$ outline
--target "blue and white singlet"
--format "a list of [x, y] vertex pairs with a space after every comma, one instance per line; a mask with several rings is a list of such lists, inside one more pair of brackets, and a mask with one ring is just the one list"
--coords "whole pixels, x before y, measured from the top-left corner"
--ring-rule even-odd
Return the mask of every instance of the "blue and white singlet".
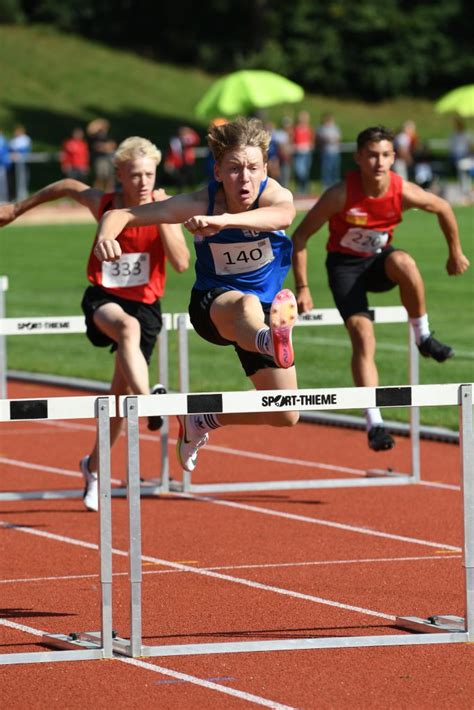
[[[264, 303], [270, 303], [281, 288], [291, 264], [292, 242], [283, 230], [258, 232], [239, 228], [228, 228], [211, 237], [194, 241], [196, 256], [196, 281], [193, 288], [200, 290], [209, 290], [217, 287], [256, 295]], [[209, 198], [208, 215], [213, 215], [215, 198], [221, 183], [212, 180], [208, 185]], [[260, 184], [259, 194], [252, 208], [257, 208], [259, 199], [267, 183], [267, 179]]]

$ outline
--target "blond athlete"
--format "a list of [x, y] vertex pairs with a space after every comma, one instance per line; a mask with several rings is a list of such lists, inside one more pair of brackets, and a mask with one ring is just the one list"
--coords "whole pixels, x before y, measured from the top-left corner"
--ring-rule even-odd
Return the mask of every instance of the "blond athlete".
[[[100, 221], [95, 253], [100, 260], [111, 262], [121, 258], [122, 250], [117, 237], [124, 229], [144, 225], [180, 222], [193, 234], [196, 254], [196, 278], [189, 307], [190, 318], [197, 333], [209, 342], [222, 346], [233, 345], [246, 374], [257, 389], [296, 389], [297, 383], [291, 339], [291, 331], [297, 315], [296, 302], [292, 293], [281, 288], [291, 263], [291, 242], [284, 231], [292, 222], [295, 212], [291, 193], [267, 176], [269, 135], [258, 120], [240, 118], [233, 122], [211, 128], [208, 135], [208, 144], [215, 160], [214, 178], [206, 188], [187, 194], [181, 194], [163, 202], [108, 212]], [[227, 414], [210, 414], [179, 417], [178, 457], [183, 468], [192, 471], [196, 464], [198, 449], [208, 441], [208, 431], [229, 424], [292, 426], [298, 421], [298, 412]]]
[[[189, 266], [189, 253], [181, 227], [176, 224], [163, 224], [159, 226], [126, 227], [116, 236], [122, 257], [113, 264], [102, 263], [92, 248], [87, 267], [87, 275], [91, 285], [86, 289], [82, 302], [87, 328], [87, 336], [94, 345], [100, 347], [111, 346], [111, 351], [115, 351], [115, 366], [110, 393], [117, 395], [149, 393], [148, 366], [156, 339], [162, 327], [160, 300], [165, 290], [165, 265], [167, 260], [177, 272], [182, 272]], [[49, 185], [25, 200], [0, 207], [0, 225], [6, 225], [22, 214], [38, 205], [64, 197], [68, 197], [88, 208], [97, 220], [111, 210], [165, 202], [168, 195], [161, 189], [155, 190], [156, 169], [161, 159], [161, 152], [149, 141], [140, 137], [129, 137], [118, 146], [114, 159], [117, 177], [122, 189], [107, 194], [74, 179], [64, 179]], [[98, 510], [98, 487], [97, 478], [98, 454], [96, 441], [90, 454], [82, 459], [80, 465], [85, 481], [84, 503], [89, 510]], [[111, 421], [111, 446], [116, 442], [122, 427], [122, 419], [116, 418]], [[149, 418], [149, 428], [155, 430], [161, 426], [161, 418]]]

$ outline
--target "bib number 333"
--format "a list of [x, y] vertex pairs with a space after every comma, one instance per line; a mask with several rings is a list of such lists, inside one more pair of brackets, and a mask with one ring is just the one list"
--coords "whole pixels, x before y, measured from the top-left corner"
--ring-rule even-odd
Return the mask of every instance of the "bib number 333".
[[127, 253], [121, 255], [120, 259], [114, 262], [102, 262], [102, 285], [106, 287], [129, 287], [147, 284], [149, 280], [150, 270], [150, 258], [148, 253]]

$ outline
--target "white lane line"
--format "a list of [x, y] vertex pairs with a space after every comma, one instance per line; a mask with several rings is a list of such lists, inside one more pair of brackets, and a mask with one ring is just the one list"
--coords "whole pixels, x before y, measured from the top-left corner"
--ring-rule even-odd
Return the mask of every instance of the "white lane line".
[[[196, 567], [193, 569], [202, 569], [214, 571], [245, 569], [294, 568], [310, 566], [327, 566], [336, 565], [359, 564], [380, 563], [435, 560], [440, 561], [455, 559], [461, 559], [463, 555], [455, 554], [446, 554], [444, 555], [432, 555], [405, 557], [392, 557], [339, 560], [326, 560], [301, 562], [254, 564]], [[90, 574], [51, 576], [1, 579], [0, 584], [14, 584], [52, 581], [71, 581], [81, 579], [99, 579], [99, 574], [95, 573]], [[183, 573], [188, 573], [181, 570], [142, 570], [142, 575], [157, 575]], [[114, 572], [112, 576], [117, 577], [127, 576], [129, 572]]]
[[117, 660], [119, 660], [130, 665], [141, 668], [172, 677], [173, 678], [216, 691], [259, 705], [276, 710], [296, 710], [291, 706], [285, 705], [256, 695], [217, 684], [211, 681], [200, 679], [190, 675], [137, 659], [131, 658], [122, 658]]
[[[6, 464], [21, 468], [60, 475], [63, 476], [84, 479], [81, 473], [77, 471], [67, 469], [48, 466], [41, 464], [37, 464], [4, 457], [0, 457], [0, 463]], [[123, 480], [111, 478], [111, 482], [117, 484], [123, 484]]]
[[[112, 660], [124, 663], [139, 668], [157, 673], [198, 686], [234, 697], [275, 710], [296, 710], [292, 706], [284, 705], [268, 699], [249, 693], [225, 686], [187, 674], [137, 659], [119, 657], [115, 656]], [[42, 637], [47, 632], [32, 627], [16, 623], [9, 620], [0, 619], [0, 625], [31, 635]]]
[[361, 534], [404, 542], [457, 552], [461, 552], [461, 548], [443, 543], [404, 536], [368, 528], [294, 514], [269, 509], [258, 506], [218, 499], [200, 495], [179, 493], [174, 495], [182, 497], [205, 501], [214, 504], [244, 510], [250, 512], [273, 516], [296, 521], [309, 523], [351, 532], [356, 532]]
[[[238, 584], [252, 588], [275, 593], [280, 595], [342, 609], [366, 615], [385, 619], [391, 621], [395, 620], [396, 616], [366, 608], [326, 599], [319, 597], [256, 582], [239, 577], [235, 577], [205, 569], [201, 569], [151, 556], [142, 554], [142, 561], [155, 563], [174, 569]], [[24, 527], [0, 520], [0, 526], [5, 528], [48, 539], [90, 549], [98, 550], [98, 545], [73, 538], [43, 531]], [[128, 552], [112, 548], [112, 554], [126, 557]]]

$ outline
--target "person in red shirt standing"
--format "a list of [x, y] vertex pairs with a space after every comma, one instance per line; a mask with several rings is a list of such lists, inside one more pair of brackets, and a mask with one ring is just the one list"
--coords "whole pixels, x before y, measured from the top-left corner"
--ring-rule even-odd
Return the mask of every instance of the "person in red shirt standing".
[[[93, 345], [100, 347], [110, 346], [115, 355], [115, 367], [110, 392], [115, 395], [149, 394], [148, 367], [156, 339], [162, 327], [160, 300], [164, 293], [166, 259], [178, 273], [188, 268], [190, 256], [181, 226], [177, 224], [162, 225], [125, 228], [118, 238], [122, 251], [122, 258], [112, 263], [100, 262], [94, 254], [95, 241], [92, 247], [87, 268], [87, 275], [90, 285], [86, 290], [81, 304], [86, 317], [87, 335]], [[68, 197], [87, 207], [98, 222], [104, 213], [111, 209], [132, 207], [165, 200], [169, 197], [162, 189], [155, 190], [156, 169], [161, 159], [161, 152], [149, 141], [140, 137], [129, 137], [118, 146], [114, 159], [117, 176], [123, 189], [109, 194], [74, 179], [63, 179], [44, 188], [23, 201], [0, 206], [0, 226], [4, 226], [35, 206], [64, 197]], [[82, 458], [80, 465], [85, 481], [84, 504], [90, 510], [98, 511], [98, 487], [97, 476], [98, 454], [96, 441], [90, 454]], [[123, 421], [117, 418], [111, 421], [111, 446], [118, 439]], [[160, 417], [149, 419], [149, 428], [155, 430], [161, 425]]]
[[306, 111], [301, 111], [298, 115], [298, 119], [293, 128], [293, 167], [296, 184], [296, 192], [299, 194], [307, 194], [310, 182], [310, 175], [312, 163], [312, 157], [314, 148], [315, 134], [310, 124], [310, 114]]
[[[402, 303], [407, 310], [419, 351], [424, 356], [443, 362], [454, 355], [452, 348], [439, 342], [430, 333], [423, 280], [414, 259], [407, 253], [391, 246], [394, 228], [402, 219], [403, 210], [418, 208], [436, 215], [448, 246], [449, 253], [446, 268], [449, 275], [461, 275], [470, 264], [462, 251], [455, 216], [447, 201], [403, 179], [391, 170], [395, 157], [392, 132], [382, 126], [366, 128], [358, 135], [355, 159], [358, 169], [349, 173], [344, 181], [328, 189], [308, 213], [293, 234], [293, 263], [299, 312], [305, 312], [314, 307], [307, 276], [307, 239], [329, 221], [326, 264], [330, 286], [337, 307], [344, 321], [352, 343], [352, 374], [356, 386], [378, 386], [378, 374], [375, 362], [375, 336], [369, 310], [367, 291], [382, 292], [398, 286]], [[371, 449], [378, 451], [392, 448], [395, 442], [385, 429], [379, 408], [366, 410], [368, 442]]]
[[71, 135], [63, 142], [60, 153], [60, 163], [63, 174], [67, 177], [79, 180], [86, 180], [88, 175], [90, 166], [90, 157], [88, 144], [84, 137], [84, 131], [79, 127], [73, 129]]

